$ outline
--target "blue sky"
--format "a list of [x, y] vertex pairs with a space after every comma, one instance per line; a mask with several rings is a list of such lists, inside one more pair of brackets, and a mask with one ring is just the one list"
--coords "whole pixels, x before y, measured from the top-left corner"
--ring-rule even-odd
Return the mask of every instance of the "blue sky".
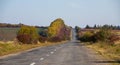
[[105, 24], [120, 25], [120, 0], [0, 0], [0, 23], [11, 23], [16, 24], [21, 23], [31, 25], [48, 26], [49, 26], [52, 21], [58, 18], [62, 18], [68, 26], [73, 26], [73, 27], [77, 25], [78, 26], [83, 27], [88, 24], [89, 25], [93, 26], [95, 24], [103, 25]]

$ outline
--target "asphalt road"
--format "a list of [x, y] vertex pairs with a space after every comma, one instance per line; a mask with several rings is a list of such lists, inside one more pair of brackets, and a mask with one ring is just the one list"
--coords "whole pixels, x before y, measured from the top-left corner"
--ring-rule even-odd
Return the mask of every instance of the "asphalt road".
[[87, 48], [82, 44], [75, 40], [75, 34], [73, 34], [73, 38], [72, 41], [66, 42], [67, 43], [51, 46], [43, 47], [29, 51], [19, 54], [12, 56], [11, 56], [4, 58], [0, 59], [0, 65], [108, 65], [108, 64], [100, 62], [101, 61], [103, 61], [103, 58], [99, 55], [90, 49]]

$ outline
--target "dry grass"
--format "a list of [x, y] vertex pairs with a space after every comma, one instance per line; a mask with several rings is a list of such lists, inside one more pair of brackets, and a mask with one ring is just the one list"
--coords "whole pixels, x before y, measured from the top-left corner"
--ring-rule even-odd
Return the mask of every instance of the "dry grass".
[[112, 30], [112, 32], [118, 35], [120, 35], [120, 30]]
[[65, 41], [62, 42], [52, 43], [49, 42], [45, 43], [31, 44], [15, 44], [12, 42], [5, 42], [7, 43], [0, 42], [0, 56], [7, 55], [13, 53], [15, 53], [23, 51], [34, 48], [39, 47], [47, 46], [59, 44], [67, 42]]
[[[97, 52], [98, 53], [105, 57], [106, 59], [113, 60], [120, 61], [120, 44], [118, 45], [111, 45], [104, 42], [98, 42], [98, 43], [87, 45], [87, 47], [91, 48]], [[119, 65], [119, 63], [113, 63], [113, 65]]]

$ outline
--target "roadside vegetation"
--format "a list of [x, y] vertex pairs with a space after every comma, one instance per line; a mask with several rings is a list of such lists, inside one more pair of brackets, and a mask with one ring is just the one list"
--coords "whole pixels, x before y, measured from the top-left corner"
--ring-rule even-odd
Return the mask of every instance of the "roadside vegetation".
[[[0, 24], [0, 26], [4, 33], [5, 31], [6, 33], [6, 34], [0, 32], [0, 33], [2, 37], [0, 37], [0, 38], [4, 38], [5, 39], [3, 42], [3, 39], [0, 39], [1, 40], [0, 45], [0, 56], [5, 55], [12, 53], [18, 52], [29, 49], [37, 47], [46, 46], [50, 45], [59, 44], [68, 40], [70, 40], [71, 32], [71, 27], [67, 26], [61, 18], [59, 18], [55, 20], [49, 25], [51, 26], [46, 27], [32, 26], [21, 24], [16, 25], [8, 24]], [[15, 34], [11, 39], [13, 40], [6, 39], [8, 38], [4, 36], [7, 35], [8, 33], [10, 38], [13, 33], [14, 35]], [[14, 33], [11, 32], [12, 33], [10, 34], [9, 33], [10, 33], [9, 30], [8, 32], [9, 28], [13, 30], [17, 28], [18, 29], [14, 31]], [[4, 30], [6, 27], [8, 30]], [[4, 35], [3, 37], [2, 34], [4, 34]], [[10, 43], [8, 42], [11, 41]]]
[[86, 28], [82, 29], [81, 28], [77, 26], [75, 27], [77, 35], [76, 34], [77, 39], [84, 43], [89, 47], [93, 49], [99, 53], [100, 54], [109, 59], [114, 60], [117, 62], [115, 63], [119, 63], [120, 59], [120, 32], [119, 28], [120, 29], [118, 25], [118, 27], [116, 26], [105, 25], [100, 27], [94, 26], [95, 27], [91, 27], [88, 25], [87, 24]]
[[8, 55], [9, 54], [22, 52], [26, 50], [28, 50], [34, 48], [41, 47], [54, 45], [58, 44], [62, 44], [66, 42], [67, 41], [57, 42], [56, 43], [50, 42], [45, 43], [31, 44], [19, 44], [15, 42], [11, 41], [12, 42], [7, 41], [9, 42], [0, 42], [0, 56]]

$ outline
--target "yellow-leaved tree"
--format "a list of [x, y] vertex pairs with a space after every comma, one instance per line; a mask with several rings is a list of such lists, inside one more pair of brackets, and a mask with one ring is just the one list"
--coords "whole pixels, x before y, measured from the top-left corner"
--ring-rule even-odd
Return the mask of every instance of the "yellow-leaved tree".
[[22, 26], [18, 32], [17, 35], [17, 39], [21, 42], [25, 44], [37, 43], [38, 37], [38, 35], [37, 28], [36, 28], [32, 26]]
[[65, 27], [64, 21], [60, 18], [59, 18], [55, 20], [50, 24], [50, 25], [48, 29], [48, 33], [49, 37], [53, 37], [57, 35], [62, 27]]

